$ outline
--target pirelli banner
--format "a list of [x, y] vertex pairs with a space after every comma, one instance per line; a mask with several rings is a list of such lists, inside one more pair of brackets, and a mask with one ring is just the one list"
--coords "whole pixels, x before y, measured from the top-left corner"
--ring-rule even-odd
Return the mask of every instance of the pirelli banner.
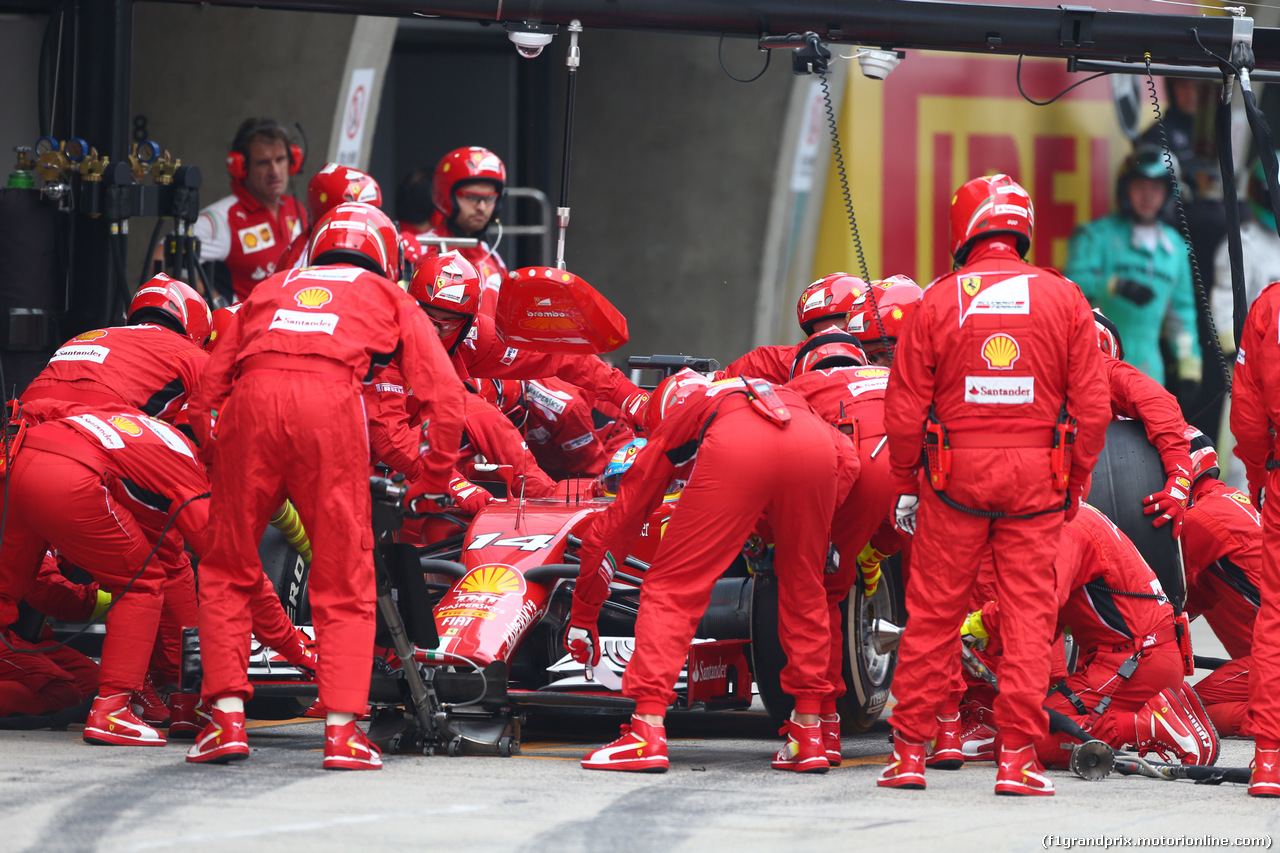
[[[1068, 241], [1077, 224], [1105, 214], [1113, 207], [1114, 175], [1131, 146], [1119, 122], [1112, 86], [1105, 77], [1076, 86], [1045, 106], [1033, 105], [1019, 91], [1019, 84], [1032, 100], [1048, 101], [1087, 75], [1067, 73], [1064, 60], [1024, 59], [1019, 76], [1017, 58], [913, 50], [883, 82], [862, 77], [856, 62], [849, 62], [839, 123], [845, 168], [867, 266], [873, 279], [906, 273], [923, 285], [952, 268], [948, 247], [948, 214], [953, 191], [971, 176], [1007, 172], [1028, 190], [1035, 206], [1035, 238], [1029, 259], [1038, 265], [1062, 268]], [[835, 161], [827, 168], [810, 280], [837, 269], [858, 274], [859, 265]], [[1130, 105], [1136, 107], [1143, 127], [1155, 117], [1149, 100], [1135, 104], [1130, 80]]]

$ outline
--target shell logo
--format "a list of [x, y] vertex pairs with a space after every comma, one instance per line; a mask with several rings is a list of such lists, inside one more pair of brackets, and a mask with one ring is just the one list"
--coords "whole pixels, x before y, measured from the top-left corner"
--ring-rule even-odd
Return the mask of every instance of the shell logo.
[[327, 288], [319, 287], [312, 287], [303, 290], [295, 295], [295, 300], [300, 307], [309, 308], [321, 307], [329, 302], [333, 299], [332, 293]]
[[1010, 369], [1020, 356], [1020, 349], [1016, 340], [1006, 333], [997, 333], [987, 338], [982, 347], [982, 355], [990, 369], [1003, 370]]
[[106, 336], [107, 332], [102, 330], [93, 330], [81, 334], [72, 339], [75, 342], [88, 342], [96, 340]]
[[110, 423], [119, 431], [128, 435], [136, 437], [142, 435], [142, 428], [131, 420], [120, 416], [111, 417]]
[[244, 235], [244, 243], [247, 248], [252, 249], [256, 247], [258, 242], [256, 236], [250, 233]]
[[900, 320], [904, 317], [904, 313], [901, 308], [894, 307], [891, 312], [891, 318], [895, 320]]
[[475, 569], [468, 573], [460, 583], [458, 588], [460, 592], [494, 594], [492, 595], [524, 594], [527, 588], [523, 577], [510, 567], [503, 565], [487, 565]]

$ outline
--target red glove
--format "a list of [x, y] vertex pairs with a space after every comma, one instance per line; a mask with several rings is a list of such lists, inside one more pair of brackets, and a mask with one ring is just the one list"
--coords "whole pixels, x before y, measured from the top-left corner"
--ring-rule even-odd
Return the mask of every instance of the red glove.
[[1159, 528], [1168, 523], [1173, 522], [1172, 534], [1176, 539], [1180, 534], [1191, 485], [1190, 480], [1179, 472], [1169, 478], [1163, 491], [1150, 495], [1143, 499], [1145, 515], [1158, 515], [1152, 521], [1154, 527]]
[[586, 666], [597, 666], [601, 658], [601, 649], [597, 621], [581, 619], [571, 616], [569, 627], [564, 640], [564, 646], [566, 650], [575, 661]]
[[644, 431], [647, 409], [650, 398], [649, 392], [642, 390], [630, 395], [624, 402], [621, 408], [624, 416], [636, 431]]
[[465, 513], [473, 516], [495, 499], [491, 493], [479, 486], [460, 476], [456, 476], [449, 482], [449, 493], [458, 507]]

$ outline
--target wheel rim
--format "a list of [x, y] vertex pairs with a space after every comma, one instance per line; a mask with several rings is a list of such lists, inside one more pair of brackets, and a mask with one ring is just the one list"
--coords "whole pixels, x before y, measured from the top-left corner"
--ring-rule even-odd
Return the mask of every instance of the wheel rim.
[[872, 683], [878, 687], [882, 686], [886, 680], [893, 662], [893, 652], [882, 654], [876, 651], [873, 641], [873, 627], [877, 618], [892, 619], [892, 605], [887, 585], [882, 583], [871, 598], [862, 597], [857, 586], [850, 593], [859, 597], [860, 618], [856, 621], [859, 627], [858, 638], [861, 648], [860, 658], [864, 661], [867, 676]]

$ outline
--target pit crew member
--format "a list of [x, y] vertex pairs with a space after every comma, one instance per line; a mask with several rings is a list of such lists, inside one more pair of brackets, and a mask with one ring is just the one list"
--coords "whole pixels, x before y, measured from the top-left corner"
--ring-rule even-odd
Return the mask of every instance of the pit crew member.
[[830, 522], [842, 469], [851, 475], [843, 480], [846, 490], [858, 465], [850, 442], [815, 415], [797, 393], [757, 380], [730, 379], [713, 382], [691, 371], [680, 371], [657, 387], [647, 409], [648, 443], [636, 453], [632, 469], [621, 479], [616, 500], [598, 517], [585, 536], [566, 647], [577, 661], [593, 667], [601, 661], [597, 620], [619, 557], [628, 553], [651, 510], [660, 503], [673, 476], [688, 480], [641, 589], [635, 651], [625, 671], [622, 694], [637, 701], [634, 715], [620, 738], [581, 759], [586, 769], [663, 772], [669, 767], [663, 718], [674, 697], [673, 687], [715, 582], [740, 549], [765, 510], [776, 534], [775, 562], [779, 584], [779, 633], [789, 661], [782, 674], [782, 688], [796, 699], [795, 712], [784, 728], [788, 739], [773, 761], [774, 769], [824, 773], [828, 768], [818, 716], [823, 699], [834, 690], [825, 673], [829, 635], [822, 581]]
[[1280, 426], [1280, 323], [1280, 286], [1273, 282], [1262, 291], [1249, 310], [1236, 361], [1231, 412], [1231, 431], [1236, 440], [1235, 454], [1244, 463], [1251, 495], [1262, 512], [1263, 539], [1261, 605], [1255, 625], [1249, 715], [1255, 737], [1255, 756], [1249, 794], [1256, 796], [1280, 797], [1280, 699], [1272, 688], [1280, 679], [1280, 586], [1280, 501], [1266, 501], [1266, 492], [1274, 493], [1280, 482], [1280, 462], [1275, 451], [1274, 433]]
[[[915, 537], [905, 599], [910, 618], [901, 642], [895, 679], [894, 752], [877, 784], [892, 787], [924, 787], [926, 745], [938, 732], [938, 713], [948, 694], [935, 688], [950, 678], [957, 654], [957, 638], [983, 551], [989, 546], [995, 555], [996, 584], [1008, 618], [1003, 689], [995, 704], [1003, 739], [995, 792], [1014, 795], [1052, 795], [1053, 789], [1036, 756], [1034, 742], [1046, 733], [1047, 717], [1041, 706], [1053, 620], [1051, 566], [1064, 517], [1072, 517], [1102, 444], [1109, 412], [1092, 314], [1078, 288], [1057, 274], [1025, 263], [1035, 222], [1029, 195], [1006, 174], [973, 179], [959, 188], [951, 204], [950, 247], [959, 269], [932, 284], [900, 336], [886, 394], [885, 417], [893, 473], [898, 483], [897, 524]], [[927, 471], [920, 472], [921, 447], [933, 443]], [[1064, 458], [1074, 429], [1073, 454]]]
[[192, 762], [224, 762], [248, 756], [242, 703], [253, 693], [246, 674], [249, 632], [247, 589], [262, 569], [256, 551], [268, 516], [288, 494], [296, 504], [314, 546], [309, 593], [317, 634], [319, 701], [327, 712], [324, 766], [329, 769], [379, 769], [380, 754], [354, 722], [367, 706], [375, 606], [367, 454], [351, 452], [368, 444], [360, 386], [378, 366], [397, 359], [407, 379], [431, 399], [423, 477], [444, 494], [460, 437], [463, 390], [418, 304], [394, 284], [401, 264], [398, 233], [382, 211], [362, 203], [343, 203], [317, 225], [309, 251], [315, 267], [280, 274], [250, 296], [220, 342], [190, 405], [192, 426], [213, 466], [214, 545], [202, 563], [200, 627], [204, 670], [203, 692], [214, 717], [186, 756]]

